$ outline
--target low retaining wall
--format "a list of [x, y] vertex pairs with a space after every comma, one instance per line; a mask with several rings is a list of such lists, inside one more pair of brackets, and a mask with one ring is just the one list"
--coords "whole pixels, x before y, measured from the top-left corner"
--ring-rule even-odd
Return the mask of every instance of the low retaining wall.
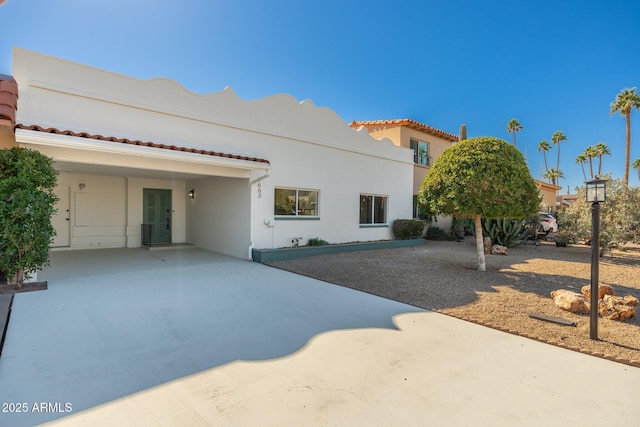
[[290, 248], [266, 249], [252, 249], [252, 255], [253, 261], [261, 263], [268, 263], [276, 261], [290, 260], [303, 257], [344, 252], [358, 251], [380, 249], [388, 249], [424, 245], [424, 239], [397, 240], [341, 244], [318, 246], [310, 246]]

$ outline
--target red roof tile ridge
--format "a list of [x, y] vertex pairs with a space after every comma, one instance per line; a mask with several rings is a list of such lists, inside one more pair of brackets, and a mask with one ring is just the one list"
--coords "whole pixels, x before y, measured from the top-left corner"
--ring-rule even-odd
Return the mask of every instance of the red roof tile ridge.
[[452, 134], [433, 127], [420, 122], [413, 119], [405, 118], [400, 119], [389, 119], [383, 120], [361, 121], [355, 121], [355, 120], [350, 123], [350, 127], [355, 128], [362, 126], [381, 125], [398, 125], [413, 126], [418, 128], [421, 130], [429, 131], [446, 137], [457, 141], [458, 137]]
[[4, 121], [8, 121], [11, 125], [15, 124], [16, 113], [18, 106], [17, 102], [18, 98], [18, 87], [17, 83], [13, 77], [8, 75], [0, 74], [0, 120]]
[[255, 157], [237, 155], [213, 151], [163, 144], [133, 140], [126, 138], [119, 138], [112, 136], [105, 136], [97, 134], [91, 134], [87, 132], [76, 132], [69, 130], [62, 130], [52, 127], [45, 129], [38, 125], [32, 125], [16, 124], [14, 129], [21, 129], [68, 136], [78, 137], [103, 141], [127, 144], [163, 149], [173, 151], [178, 151], [218, 157], [228, 158], [270, 164], [268, 160]]

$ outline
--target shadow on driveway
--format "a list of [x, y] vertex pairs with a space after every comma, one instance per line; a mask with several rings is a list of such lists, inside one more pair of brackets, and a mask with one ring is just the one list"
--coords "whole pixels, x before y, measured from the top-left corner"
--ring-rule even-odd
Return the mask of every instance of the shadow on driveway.
[[[260, 360], [277, 358], [296, 352], [313, 337], [325, 331], [358, 328], [395, 328], [391, 318], [401, 313], [423, 311], [417, 308], [269, 267], [196, 249], [166, 252], [150, 252], [143, 249], [94, 250], [52, 253], [52, 265], [38, 276], [49, 283], [49, 290], [16, 295], [0, 365], [0, 402], [26, 402], [30, 414], [0, 414], [0, 424], [13, 426], [32, 425], [64, 416], [70, 404], [73, 413], [179, 378], [238, 360]], [[53, 412], [32, 412], [32, 406], [48, 402]]]

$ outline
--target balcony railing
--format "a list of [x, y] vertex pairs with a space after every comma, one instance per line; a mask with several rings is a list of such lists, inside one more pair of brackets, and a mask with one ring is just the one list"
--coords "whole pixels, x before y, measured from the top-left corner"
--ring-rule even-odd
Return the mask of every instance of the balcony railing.
[[417, 164], [425, 166], [431, 166], [433, 161], [432, 157], [430, 156], [425, 156], [414, 163]]

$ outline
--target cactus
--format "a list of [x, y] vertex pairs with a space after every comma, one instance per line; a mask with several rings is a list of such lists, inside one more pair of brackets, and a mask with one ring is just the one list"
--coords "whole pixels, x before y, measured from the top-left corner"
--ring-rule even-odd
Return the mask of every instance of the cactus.
[[467, 139], [467, 129], [465, 124], [463, 124], [460, 126], [459, 135], [459, 141], [462, 141]]
[[483, 219], [483, 236], [490, 237], [495, 244], [510, 247], [517, 245], [523, 242], [527, 237], [526, 220], [508, 219], [499, 219], [487, 220]]

